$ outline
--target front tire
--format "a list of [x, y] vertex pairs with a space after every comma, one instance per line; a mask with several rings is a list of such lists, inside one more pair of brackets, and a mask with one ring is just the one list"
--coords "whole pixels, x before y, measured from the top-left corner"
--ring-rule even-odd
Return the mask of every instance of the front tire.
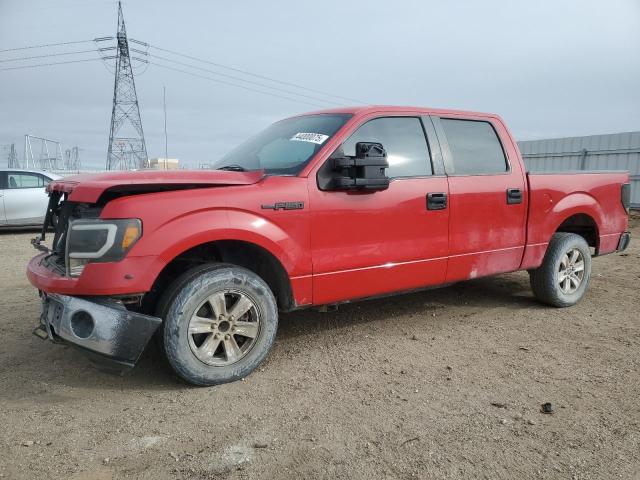
[[161, 340], [164, 353], [172, 369], [184, 380], [194, 385], [208, 386], [230, 382], [246, 377], [263, 361], [274, 342], [278, 320], [277, 304], [273, 294], [266, 283], [250, 270], [228, 264], [209, 264], [187, 271], [171, 285], [160, 302], [160, 315], [164, 320]]
[[538, 268], [529, 272], [531, 286], [535, 297], [540, 301], [549, 305], [561, 308], [571, 306], [579, 302], [585, 294], [590, 279], [591, 269], [591, 253], [588, 245], [584, 238], [576, 234], [560, 232], [553, 235], [544, 258], [542, 265]]

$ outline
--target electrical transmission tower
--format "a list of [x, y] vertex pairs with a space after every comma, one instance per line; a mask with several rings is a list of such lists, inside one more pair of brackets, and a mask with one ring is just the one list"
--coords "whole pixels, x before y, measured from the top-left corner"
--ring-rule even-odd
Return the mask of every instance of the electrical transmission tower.
[[63, 170], [63, 164], [62, 144], [58, 141], [27, 134], [25, 135], [24, 154], [24, 168], [42, 169], [45, 170]]
[[7, 150], [7, 167], [10, 168], [21, 168], [21, 165], [18, 159], [17, 154], [15, 147], [15, 144], [12, 143], [11, 145], [7, 145], [5, 146]]
[[143, 168], [147, 165], [148, 160], [134, 79], [122, 8], [119, 1], [118, 6], [118, 23], [116, 64], [111, 125], [107, 159], [106, 166], [107, 170], [123, 170]]
[[73, 148], [65, 150], [64, 161], [64, 165], [65, 169], [70, 171], [77, 170], [79, 171], [82, 167], [81, 166], [81, 161], [79, 155], [79, 149], [76, 145]]

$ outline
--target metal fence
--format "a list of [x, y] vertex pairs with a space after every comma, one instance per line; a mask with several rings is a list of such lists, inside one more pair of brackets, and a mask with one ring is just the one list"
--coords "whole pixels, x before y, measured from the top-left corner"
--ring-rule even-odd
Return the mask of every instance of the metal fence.
[[631, 203], [633, 207], [640, 208], [640, 131], [623, 133], [526, 141], [518, 142], [527, 169], [532, 172], [549, 171], [602, 170], [629, 170], [631, 177]]

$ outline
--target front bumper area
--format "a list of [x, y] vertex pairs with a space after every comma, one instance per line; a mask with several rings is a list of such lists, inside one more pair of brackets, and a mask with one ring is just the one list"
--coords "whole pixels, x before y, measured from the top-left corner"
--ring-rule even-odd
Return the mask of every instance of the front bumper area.
[[43, 253], [31, 258], [27, 268], [27, 278], [33, 286], [40, 290], [59, 294], [77, 296], [108, 296], [144, 293], [150, 290], [157, 276], [165, 264], [155, 256], [127, 257], [119, 262], [90, 263], [86, 266], [80, 277], [73, 277], [65, 276], [48, 268], [44, 261], [48, 254]]
[[162, 319], [130, 311], [119, 304], [56, 294], [43, 294], [42, 304], [41, 328], [45, 330], [49, 339], [55, 342], [68, 343], [83, 350], [97, 366], [107, 370], [121, 373], [131, 368], [136, 364], [148, 342], [161, 323]]

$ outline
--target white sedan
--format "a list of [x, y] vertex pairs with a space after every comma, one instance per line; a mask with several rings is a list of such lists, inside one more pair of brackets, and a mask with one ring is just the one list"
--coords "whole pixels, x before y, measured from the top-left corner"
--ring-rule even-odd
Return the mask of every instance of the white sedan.
[[45, 187], [52, 180], [61, 178], [53, 173], [34, 170], [8, 169], [0, 169], [0, 227], [19, 227], [36, 225], [42, 226], [48, 203], [48, 196], [45, 191]]

